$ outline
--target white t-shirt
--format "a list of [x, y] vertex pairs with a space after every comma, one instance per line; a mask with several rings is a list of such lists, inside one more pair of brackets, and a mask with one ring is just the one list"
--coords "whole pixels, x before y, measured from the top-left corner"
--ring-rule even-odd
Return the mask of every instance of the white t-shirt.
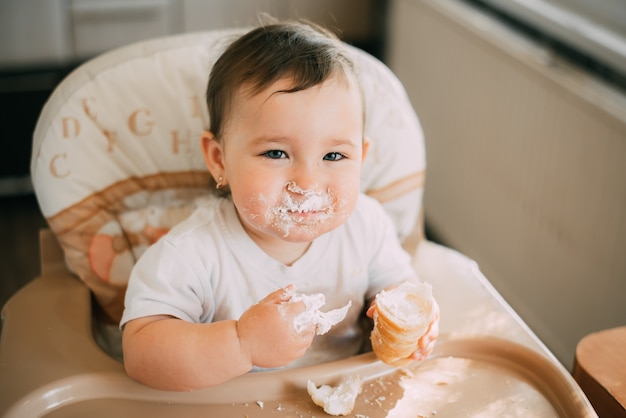
[[401, 281], [416, 278], [410, 257], [400, 246], [393, 224], [377, 201], [361, 194], [353, 213], [343, 225], [317, 238], [302, 257], [289, 267], [269, 256], [253, 242], [242, 227], [231, 199], [213, 199], [201, 206], [186, 220], [175, 227], [147, 250], [134, 267], [129, 282], [121, 326], [133, 319], [153, 315], [170, 315], [189, 322], [206, 323], [239, 318], [245, 310], [272, 292], [293, 283], [297, 292], [306, 294], [323, 293], [327, 300], [321, 311], [339, 308], [352, 301], [352, 305], [345, 319], [324, 335], [316, 336], [313, 345], [304, 356], [290, 366], [300, 366], [344, 358], [357, 353], [363, 342], [364, 333], [359, 322], [366, 301], [372, 298], [381, 290]]

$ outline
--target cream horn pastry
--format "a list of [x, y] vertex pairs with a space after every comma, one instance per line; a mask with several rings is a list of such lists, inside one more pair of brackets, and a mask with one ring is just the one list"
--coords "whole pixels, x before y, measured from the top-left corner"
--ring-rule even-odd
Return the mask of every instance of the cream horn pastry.
[[374, 328], [371, 334], [372, 348], [379, 359], [385, 363], [395, 366], [405, 366], [411, 362], [411, 354], [417, 350], [418, 341], [427, 331], [433, 315], [433, 306], [432, 289], [429, 283], [416, 283], [407, 281], [392, 289], [382, 291], [376, 296], [375, 307], [373, 314]]

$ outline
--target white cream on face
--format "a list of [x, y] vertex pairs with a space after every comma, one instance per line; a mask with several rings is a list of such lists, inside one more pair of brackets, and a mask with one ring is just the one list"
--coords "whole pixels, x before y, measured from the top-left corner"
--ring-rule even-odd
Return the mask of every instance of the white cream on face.
[[334, 213], [334, 207], [332, 201], [330, 190], [323, 192], [307, 189], [303, 189], [293, 181], [289, 181], [285, 186], [278, 204], [267, 209], [265, 217], [267, 222], [274, 226], [283, 232], [283, 237], [288, 237], [291, 229], [297, 226], [311, 228], [315, 228], [319, 226]]

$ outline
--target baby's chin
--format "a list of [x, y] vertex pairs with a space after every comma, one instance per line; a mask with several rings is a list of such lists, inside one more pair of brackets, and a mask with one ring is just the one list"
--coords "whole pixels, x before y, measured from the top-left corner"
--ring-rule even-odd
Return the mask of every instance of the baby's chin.
[[274, 230], [275, 236], [286, 242], [299, 243], [311, 242], [323, 235], [337, 228], [340, 225], [315, 225], [311, 226], [307, 225], [298, 225]]
[[310, 242], [323, 235], [343, 225], [348, 217], [348, 215], [333, 213], [327, 215], [320, 219], [309, 222], [280, 222], [273, 224], [273, 228], [283, 241], [298, 243]]

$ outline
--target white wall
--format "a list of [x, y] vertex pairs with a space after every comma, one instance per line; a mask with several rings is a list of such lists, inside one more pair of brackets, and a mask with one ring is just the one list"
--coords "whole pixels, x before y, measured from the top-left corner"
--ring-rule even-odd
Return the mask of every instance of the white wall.
[[406, 86], [425, 130], [428, 167], [425, 194], [425, 221], [444, 242], [477, 260], [488, 278], [566, 367], [571, 367], [577, 342], [589, 332], [626, 324], [626, 97], [578, 70], [466, 5], [455, 0], [395, 0], [391, 9], [390, 65]]

